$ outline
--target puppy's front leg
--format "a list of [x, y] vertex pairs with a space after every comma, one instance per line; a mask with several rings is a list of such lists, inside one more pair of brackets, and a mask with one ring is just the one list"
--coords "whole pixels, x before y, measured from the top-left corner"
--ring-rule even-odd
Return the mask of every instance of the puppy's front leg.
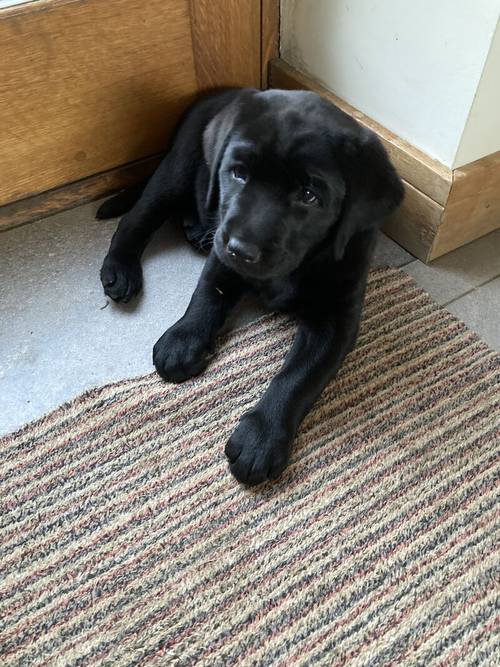
[[227, 444], [225, 451], [230, 463], [231, 471], [238, 480], [246, 484], [253, 485], [279, 476], [287, 464], [292, 443], [299, 425], [329, 381], [334, 377], [345, 357], [354, 345], [358, 330], [361, 307], [354, 306], [345, 311], [336, 320], [326, 319], [321, 322], [302, 322], [299, 326], [294, 342], [279, 373], [274, 377], [265, 393], [257, 405], [244, 415]]
[[153, 361], [157, 371], [166, 381], [181, 382], [202, 372], [206, 366], [212, 353], [216, 337], [229, 311], [239, 299], [244, 289], [244, 283], [234, 272], [222, 265], [212, 250], [207, 260], [186, 312], [181, 319], [164, 333], [154, 346], [153, 353]]

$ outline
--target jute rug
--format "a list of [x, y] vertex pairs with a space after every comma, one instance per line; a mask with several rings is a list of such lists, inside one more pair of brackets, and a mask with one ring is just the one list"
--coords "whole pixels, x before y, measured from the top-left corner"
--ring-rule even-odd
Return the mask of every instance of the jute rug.
[[246, 491], [230, 476], [222, 449], [239, 416], [257, 400], [291, 344], [293, 325], [284, 317], [270, 316], [230, 335], [204, 376], [179, 386], [164, 384], [153, 374], [93, 390], [0, 442], [2, 512], [0, 598], [2, 663], [21, 665], [381, 665], [499, 665], [499, 524], [500, 358], [396, 269], [372, 272], [360, 342], [301, 429], [290, 468], [277, 483]]

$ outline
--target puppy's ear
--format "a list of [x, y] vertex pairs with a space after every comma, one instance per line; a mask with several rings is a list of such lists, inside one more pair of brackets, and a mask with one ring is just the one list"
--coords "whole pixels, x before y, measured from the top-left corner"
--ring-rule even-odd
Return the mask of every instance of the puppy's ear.
[[334, 242], [334, 253], [337, 261], [343, 257], [346, 247], [353, 236], [367, 229], [379, 227], [385, 220], [400, 204], [404, 195], [402, 182], [390, 161], [382, 144], [373, 132], [360, 128], [359, 133], [347, 132], [335, 138], [335, 158], [340, 164], [346, 186], [346, 192]]
[[235, 100], [218, 113], [209, 123], [206, 128], [203, 135], [203, 151], [205, 160], [209, 170], [209, 183], [206, 202], [207, 211], [212, 212], [217, 208], [219, 197], [219, 177], [218, 179], [220, 165], [234, 127], [239, 108], [238, 100]]

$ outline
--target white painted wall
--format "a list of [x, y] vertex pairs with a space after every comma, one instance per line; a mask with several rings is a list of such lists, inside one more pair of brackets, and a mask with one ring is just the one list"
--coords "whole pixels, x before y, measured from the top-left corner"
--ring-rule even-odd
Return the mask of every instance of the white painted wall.
[[20, 4], [24, 4], [24, 3], [32, 1], [33, 0], [0, 0], [0, 9], [2, 8]]
[[500, 24], [494, 36], [482, 75], [458, 149], [453, 166], [458, 167], [500, 150]]
[[[454, 166], [455, 158], [483, 70], [500, 13], [500, 0], [281, 0], [281, 56], [291, 64], [313, 75], [338, 95], [394, 132], [450, 167]], [[464, 135], [464, 156], [469, 154], [468, 143], [470, 134]], [[481, 104], [474, 112], [484, 115]]]

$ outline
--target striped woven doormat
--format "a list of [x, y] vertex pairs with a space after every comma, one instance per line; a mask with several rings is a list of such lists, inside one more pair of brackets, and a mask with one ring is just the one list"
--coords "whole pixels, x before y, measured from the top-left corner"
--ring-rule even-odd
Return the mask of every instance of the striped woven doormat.
[[269, 316], [230, 335], [203, 376], [180, 386], [165, 384], [154, 374], [95, 389], [0, 441], [1, 502], [0, 647], [3, 665], [374, 665], [499, 665], [499, 521], [500, 359], [450, 314], [437, 306], [401, 271], [388, 269], [372, 272], [359, 343], [301, 428], [290, 467], [277, 483], [247, 490], [230, 477], [222, 449], [239, 416], [256, 401], [288, 350], [294, 327], [285, 317]]

